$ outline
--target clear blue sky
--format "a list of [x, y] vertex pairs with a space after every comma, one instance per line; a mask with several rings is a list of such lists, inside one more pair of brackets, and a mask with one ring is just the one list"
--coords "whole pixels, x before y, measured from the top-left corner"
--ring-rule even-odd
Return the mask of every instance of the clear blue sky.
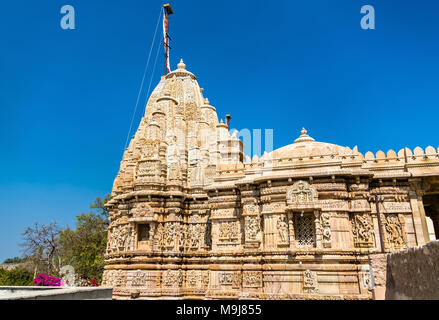
[[[174, 69], [182, 56], [190, 71], [196, 74], [205, 94], [221, 116], [231, 112], [234, 128], [274, 128], [274, 148], [293, 143], [303, 125], [315, 139], [351, 147], [358, 145], [360, 152], [432, 146], [438, 147], [439, 65], [439, 2], [430, 0], [405, 1], [399, 0], [323, 0], [281, 1], [174, 1], [170, 27], [172, 42], [171, 63]], [[30, 1], [3, 1], [0, 16], [0, 147], [0, 260], [18, 255], [21, 231], [35, 222], [47, 223], [55, 220], [64, 225], [74, 225], [76, 215], [86, 211], [95, 197], [110, 192], [113, 180], [118, 170], [139, 86], [162, 1], [127, 0], [121, 1], [96, 0]], [[60, 7], [67, 3], [76, 8], [76, 30], [60, 29]], [[360, 8], [366, 4], [374, 5], [376, 12], [376, 30], [362, 30]], [[136, 128], [143, 112], [146, 96], [144, 91], [134, 124]], [[163, 68], [161, 54], [153, 82], [157, 84]]]

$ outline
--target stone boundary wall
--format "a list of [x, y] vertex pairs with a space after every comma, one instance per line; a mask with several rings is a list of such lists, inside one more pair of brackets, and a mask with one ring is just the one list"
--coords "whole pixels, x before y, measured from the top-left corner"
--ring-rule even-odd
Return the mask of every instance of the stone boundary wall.
[[370, 264], [373, 270], [374, 278], [374, 282], [373, 295], [375, 300], [439, 300], [439, 241], [432, 241], [423, 246], [413, 247], [406, 250], [390, 254], [379, 254], [370, 256]]
[[0, 286], [0, 300], [112, 300], [112, 288], [110, 287], [43, 287], [9, 286]]

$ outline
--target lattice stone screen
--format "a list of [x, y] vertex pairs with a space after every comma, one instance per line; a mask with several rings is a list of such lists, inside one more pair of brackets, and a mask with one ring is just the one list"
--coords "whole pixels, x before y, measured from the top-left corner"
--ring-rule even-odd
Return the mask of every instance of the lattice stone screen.
[[300, 247], [315, 247], [315, 230], [314, 223], [315, 217], [311, 214], [304, 214], [303, 216], [299, 215], [296, 215], [295, 222], [295, 235], [296, 245]]

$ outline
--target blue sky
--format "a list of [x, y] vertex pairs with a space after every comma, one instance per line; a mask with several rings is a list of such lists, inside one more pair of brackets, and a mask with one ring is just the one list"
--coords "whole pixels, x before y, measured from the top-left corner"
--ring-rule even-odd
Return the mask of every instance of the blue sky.
[[[438, 123], [439, 85], [438, 2], [429, 0], [407, 1], [397, 0], [322, 0], [278, 1], [171, 1], [175, 12], [170, 21], [172, 69], [183, 58], [189, 70], [197, 75], [200, 85], [220, 116], [231, 113], [233, 128], [274, 129], [274, 148], [293, 143], [303, 125], [316, 140], [352, 147], [358, 145], [360, 152], [439, 145]], [[0, 25], [1, 44], [0, 57], [0, 166], [0, 261], [19, 254], [20, 233], [35, 222], [48, 223], [55, 220], [62, 225], [74, 225], [76, 215], [86, 211], [95, 197], [110, 192], [113, 180], [118, 170], [138, 91], [162, 1], [125, 0], [121, 1], [96, 0], [28, 1], [2, 2]], [[76, 30], [60, 29], [60, 8], [66, 4], [74, 5], [76, 13]], [[362, 30], [360, 8], [366, 4], [374, 5], [376, 13], [376, 30]], [[136, 128], [144, 111], [146, 95], [145, 89], [133, 123]], [[153, 86], [158, 82], [163, 69], [161, 53], [153, 79]], [[148, 70], [147, 85], [152, 70]]]

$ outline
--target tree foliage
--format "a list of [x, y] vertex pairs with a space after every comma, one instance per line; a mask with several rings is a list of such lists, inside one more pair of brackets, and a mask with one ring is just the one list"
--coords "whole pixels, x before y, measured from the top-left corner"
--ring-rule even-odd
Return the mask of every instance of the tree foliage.
[[110, 198], [108, 194], [102, 201], [99, 196], [90, 207], [92, 211], [88, 213], [83, 213], [77, 216], [77, 221], [74, 230], [67, 228], [61, 233], [60, 237], [62, 264], [65, 265], [69, 264], [73, 266], [78, 277], [101, 281], [103, 270], [105, 264], [104, 257], [107, 239], [108, 217], [108, 212], [104, 205]]
[[19, 257], [12, 257], [14, 258], [9, 258], [3, 261], [5, 262], [2, 263], [7, 264], [18, 264], [24, 262], [24, 259]]
[[34, 278], [32, 273], [24, 269], [19, 268], [15, 268], [15, 269], [8, 270], [4, 269], [0, 269], [0, 286], [31, 286], [32, 284], [33, 278]]
[[34, 265], [35, 271], [40, 270], [49, 273], [58, 273], [60, 265], [59, 246], [59, 236], [62, 229], [59, 226], [56, 222], [51, 223], [47, 225], [45, 224], [40, 224], [36, 222], [33, 227], [26, 228], [22, 235], [24, 240], [21, 244], [26, 260], [29, 260]]
[[[92, 210], [88, 213], [82, 213], [76, 217], [75, 229], [67, 228], [60, 228], [57, 223], [45, 224], [35, 223], [32, 227], [28, 227], [23, 233], [23, 241], [21, 245], [23, 248], [24, 259], [17, 258], [9, 259], [4, 263], [10, 263], [23, 260], [30, 264], [33, 268], [33, 278], [39, 273], [45, 273], [51, 275], [59, 275], [61, 266], [70, 265], [75, 269], [75, 273], [79, 278], [101, 281], [104, 265], [104, 257], [106, 246], [109, 211], [105, 208], [105, 203], [111, 199], [109, 194], [102, 199], [98, 196], [89, 207]], [[12, 281], [9, 285], [13, 285], [19, 281]], [[8, 278], [4, 278], [5, 283]]]

